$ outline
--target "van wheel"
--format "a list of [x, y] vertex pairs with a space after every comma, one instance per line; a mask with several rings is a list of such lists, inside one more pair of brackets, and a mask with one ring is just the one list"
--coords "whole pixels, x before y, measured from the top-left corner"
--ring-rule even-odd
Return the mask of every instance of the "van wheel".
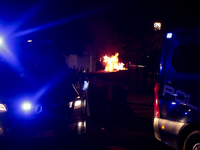
[[188, 135], [185, 141], [184, 140], [183, 150], [200, 150], [200, 130], [197, 130]]

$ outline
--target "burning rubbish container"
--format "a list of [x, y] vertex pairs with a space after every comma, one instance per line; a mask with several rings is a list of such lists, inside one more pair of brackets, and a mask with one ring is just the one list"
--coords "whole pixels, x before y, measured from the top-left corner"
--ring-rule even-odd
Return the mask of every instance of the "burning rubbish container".
[[111, 116], [116, 117], [121, 116], [125, 110], [127, 96], [127, 92], [129, 87], [130, 81], [130, 74], [128, 70], [121, 70], [119, 71], [115, 71], [111, 72], [101, 71], [89, 73], [85, 75], [85, 80], [88, 84], [86, 93], [87, 103], [87, 115], [92, 117], [99, 118]]

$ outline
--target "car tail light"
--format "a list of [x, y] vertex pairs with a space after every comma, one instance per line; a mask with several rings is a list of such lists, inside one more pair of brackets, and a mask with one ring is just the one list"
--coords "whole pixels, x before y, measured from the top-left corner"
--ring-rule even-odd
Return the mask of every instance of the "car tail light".
[[154, 117], [158, 117], [159, 118], [160, 117], [159, 104], [159, 96], [160, 84], [158, 83], [157, 82], [154, 88]]

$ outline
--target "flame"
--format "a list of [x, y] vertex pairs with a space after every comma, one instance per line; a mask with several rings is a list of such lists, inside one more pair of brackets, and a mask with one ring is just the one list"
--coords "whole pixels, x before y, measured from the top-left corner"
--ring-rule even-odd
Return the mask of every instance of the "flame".
[[119, 63], [118, 60], [119, 53], [116, 53], [114, 56], [108, 57], [106, 54], [103, 58], [103, 62], [107, 65], [105, 67], [105, 71], [111, 71], [109, 72], [116, 70], [125, 70], [124, 65], [124, 63]]

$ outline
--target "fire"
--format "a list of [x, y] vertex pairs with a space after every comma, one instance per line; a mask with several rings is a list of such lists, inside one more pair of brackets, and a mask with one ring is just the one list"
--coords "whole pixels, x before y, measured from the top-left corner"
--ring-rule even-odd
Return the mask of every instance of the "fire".
[[119, 63], [118, 60], [119, 53], [116, 53], [114, 56], [108, 57], [106, 54], [103, 58], [103, 62], [107, 65], [105, 67], [105, 71], [111, 71], [109, 72], [116, 70], [125, 70], [124, 65], [123, 63]]

